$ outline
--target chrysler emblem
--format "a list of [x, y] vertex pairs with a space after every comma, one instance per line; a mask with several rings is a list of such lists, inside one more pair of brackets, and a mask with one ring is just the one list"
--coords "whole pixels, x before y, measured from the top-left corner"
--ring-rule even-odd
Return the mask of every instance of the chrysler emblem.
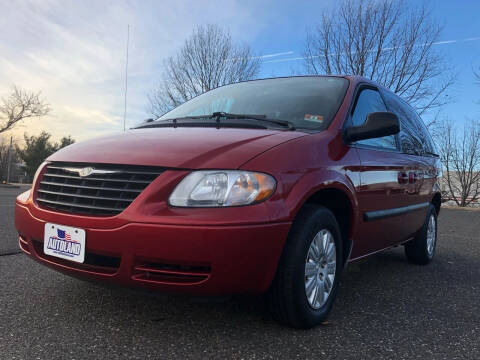
[[116, 170], [111, 170], [95, 169], [92, 167], [77, 168], [73, 167], [62, 167], [63, 170], [71, 173], [75, 173], [79, 176], [83, 178], [93, 174], [100, 174], [98, 175], [105, 174], [113, 174], [121, 172], [122, 171]]
[[86, 167], [78, 170], [78, 173], [80, 177], [86, 177], [90, 175], [94, 172], [94, 169], [91, 167]]

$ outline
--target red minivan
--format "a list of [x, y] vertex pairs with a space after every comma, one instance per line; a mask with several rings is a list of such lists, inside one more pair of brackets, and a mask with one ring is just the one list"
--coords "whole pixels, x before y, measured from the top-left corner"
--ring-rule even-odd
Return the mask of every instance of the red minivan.
[[221, 295], [243, 293], [266, 293], [274, 318], [295, 327], [308, 328], [322, 322], [331, 310], [343, 269], [346, 263], [403, 243], [408, 261], [418, 264], [428, 264], [434, 256], [441, 197], [437, 182], [441, 167], [431, 138], [416, 112], [398, 96], [369, 80], [353, 76], [309, 76], [255, 80], [224, 86], [196, 97], [155, 120], [150, 120], [127, 132], [71, 145], [50, 156], [37, 172], [32, 189], [16, 199], [15, 221], [21, 250], [40, 263], [73, 276], [146, 289], [202, 295]]

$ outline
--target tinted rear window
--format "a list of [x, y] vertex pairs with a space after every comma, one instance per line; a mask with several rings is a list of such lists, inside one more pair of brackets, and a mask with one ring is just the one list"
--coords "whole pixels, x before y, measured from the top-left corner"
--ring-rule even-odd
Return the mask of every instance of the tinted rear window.
[[223, 112], [239, 114], [247, 114], [264, 115], [269, 118], [292, 121], [297, 128], [316, 129], [322, 130], [328, 126], [342, 103], [349, 83], [347, 79], [336, 77], [292, 77], [251, 81], [224, 86], [205, 93], [181, 105], [160, 117], [160, 120], [193, 116], [209, 115], [215, 112]]
[[396, 95], [389, 91], [383, 91], [384, 98], [390, 111], [394, 112], [399, 117], [401, 130], [400, 133], [400, 138], [403, 152], [408, 154], [425, 156], [426, 155], [433, 155], [436, 151], [431, 137], [422, 120], [415, 110], [403, 100]]

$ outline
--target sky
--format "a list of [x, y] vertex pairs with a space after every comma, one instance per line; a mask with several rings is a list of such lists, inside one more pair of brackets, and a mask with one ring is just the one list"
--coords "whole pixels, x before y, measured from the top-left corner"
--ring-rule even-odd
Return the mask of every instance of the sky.
[[[45, 129], [56, 140], [68, 134], [78, 141], [123, 130], [123, 124], [127, 25], [130, 25], [129, 44], [127, 114], [126, 127], [131, 127], [149, 117], [147, 95], [159, 83], [163, 61], [175, 53], [196, 26], [208, 23], [214, 23], [227, 28], [236, 42], [249, 44], [255, 53], [264, 56], [260, 77], [284, 76], [303, 73], [302, 55], [307, 29], [317, 24], [321, 9], [335, 5], [335, 0], [297, 1], [267, 0], [177, 1], [85, 0], [80, 1], [56, 0], [14, 1], [0, 0], [0, 97], [7, 95], [14, 84], [30, 91], [40, 91], [53, 110], [48, 117], [30, 120], [4, 136], [13, 135], [16, 140], [21, 140], [23, 133], [36, 135]], [[480, 86], [476, 85], [472, 73], [472, 67], [480, 68], [480, 0], [427, 0], [435, 19], [444, 27], [436, 49], [453, 68], [457, 75], [455, 84], [447, 93], [452, 102], [441, 110], [444, 115], [461, 122], [480, 117]]]

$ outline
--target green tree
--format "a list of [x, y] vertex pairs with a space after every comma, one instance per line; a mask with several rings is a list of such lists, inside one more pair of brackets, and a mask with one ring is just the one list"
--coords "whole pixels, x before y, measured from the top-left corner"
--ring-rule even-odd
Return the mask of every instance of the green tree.
[[37, 169], [46, 158], [58, 150], [75, 142], [70, 136], [62, 138], [59, 143], [53, 143], [50, 141], [51, 135], [43, 130], [38, 136], [28, 136], [25, 132], [24, 136], [25, 144], [23, 148], [16, 146], [16, 150], [19, 157], [25, 164], [25, 169], [29, 177], [33, 179], [33, 177]]
[[59, 143], [55, 143], [54, 148], [55, 146], [55, 151], [72, 144], [76, 141], [69, 135], [67, 136], [62, 137]]

